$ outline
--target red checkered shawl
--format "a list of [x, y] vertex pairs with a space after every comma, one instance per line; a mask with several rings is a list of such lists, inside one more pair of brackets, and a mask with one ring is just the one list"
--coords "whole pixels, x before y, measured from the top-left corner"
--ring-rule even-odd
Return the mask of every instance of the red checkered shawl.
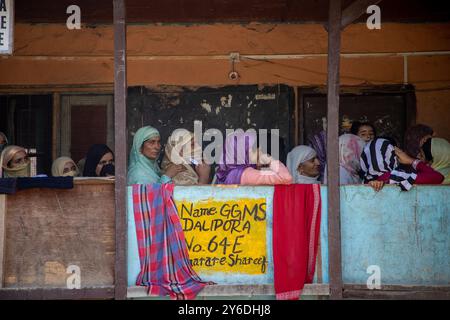
[[203, 282], [192, 268], [188, 253], [184, 235], [176, 209], [172, 198], [174, 186], [173, 184], [155, 184], [151, 185], [132, 185], [134, 213], [141, 269], [136, 281], [136, 285], [147, 286], [149, 295], [170, 295], [171, 299], [193, 299], [207, 283]]

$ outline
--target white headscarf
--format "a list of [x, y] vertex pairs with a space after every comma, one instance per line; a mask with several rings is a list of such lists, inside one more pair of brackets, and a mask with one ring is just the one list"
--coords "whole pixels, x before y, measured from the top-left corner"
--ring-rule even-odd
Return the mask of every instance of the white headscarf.
[[287, 158], [287, 167], [293, 178], [293, 183], [306, 184], [317, 184], [321, 182], [318, 180], [319, 176], [315, 177], [311, 177], [305, 176], [300, 174], [298, 170], [299, 165], [303, 163], [316, 157], [317, 155], [316, 151], [312, 148], [304, 145], [296, 146], [292, 151], [288, 153]]

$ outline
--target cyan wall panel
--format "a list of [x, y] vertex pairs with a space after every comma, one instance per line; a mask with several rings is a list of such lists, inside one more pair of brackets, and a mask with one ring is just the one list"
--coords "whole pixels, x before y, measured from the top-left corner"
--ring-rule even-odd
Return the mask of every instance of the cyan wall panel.
[[[406, 193], [394, 186], [386, 186], [378, 193], [368, 186], [342, 186], [341, 191], [341, 234], [343, 283], [365, 284], [369, 276], [366, 269], [373, 264], [380, 267], [382, 284], [448, 285], [450, 281], [450, 228], [449, 224], [450, 204], [450, 186], [416, 186]], [[265, 197], [267, 201], [267, 244], [269, 261], [268, 272], [263, 275], [249, 275], [235, 274], [226, 276], [220, 273], [201, 277], [222, 284], [273, 284], [272, 241], [272, 208], [273, 187], [255, 187], [223, 188], [211, 186], [199, 186], [197, 187], [176, 187], [174, 195], [175, 201], [182, 199], [206, 199], [212, 196], [218, 199], [229, 199], [253, 197], [258, 198]], [[128, 214], [128, 284], [132, 287], [139, 271], [139, 262], [134, 221], [133, 215]], [[329, 283], [328, 268], [328, 249], [327, 188], [322, 186], [321, 191], [322, 200], [321, 241], [322, 271], [323, 283]], [[128, 200], [129, 214], [132, 208], [130, 195]]]
[[366, 284], [368, 277], [367, 268], [372, 265], [379, 266], [381, 275], [381, 284], [446, 285], [450, 284], [450, 228], [449, 224], [450, 204], [450, 186], [415, 186], [412, 190], [405, 192], [394, 186], [386, 186], [378, 193], [368, 186], [346, 186], [341, 188], [341, 220], [343, 283]]

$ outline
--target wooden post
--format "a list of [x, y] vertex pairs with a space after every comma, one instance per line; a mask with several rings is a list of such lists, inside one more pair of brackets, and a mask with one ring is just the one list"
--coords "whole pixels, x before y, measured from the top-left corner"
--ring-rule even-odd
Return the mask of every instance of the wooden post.
[[53, 99], [52, 120], [52, 124], [53, 122], [52, 129], [52, 161], [54, 161], [60, 154], [60, 145], [58, 137], [60, 133], [60, 112], [61, 108], [60, 104], [61, 98], [60, 93], [53, 93]]
[[331, 299], [342, 299], [342, 288], [341, 245], [340, 228], [340, 201], [339, 178], [339, 151], [338, 147], [339, 125], [339, 81], [340, 49], [341, 25], [341, 0], [329, 0], [328, 39], [328, 69], [327, 92], [327, 164], [328, 186], [328, 231], [330, 291], [330, 295]]
[[126, 174], [127, 170], [126, 125], [126, 106], [127, 90], [126, 67], [126, 19], [125, 0], [113, 0], [114, 12], [114, 110], [115, 142], [115, 162], [116, 166], [115, 179], [115, 186], [116, 240], [115, 287], [115, 299], [126, 299], [127, 293], [127, 276], [126, 253], [126, 234], [127, 230], [126, 209]]
[[4, 194], [0, 194], [0, 288], [3, 288], [4, 278], [4, 267], [5, 259], [4, 261], [5, 254], [5, 250], [6, 228], [6, 204], [7, 196]]

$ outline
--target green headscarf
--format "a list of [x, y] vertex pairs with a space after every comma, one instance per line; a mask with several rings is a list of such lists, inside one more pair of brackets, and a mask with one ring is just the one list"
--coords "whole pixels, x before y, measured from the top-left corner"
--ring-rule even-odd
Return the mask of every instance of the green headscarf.
[[445, 178], [442, 184], [450, 184], [450, 143], [446, 139], [438, 138], [432, 138], [431, 143], [431, 151], [433, 158], [432, 168], [441, 173]]
[[145, 141], [160, 136], [158, 130], [150, 126], [146, 126], [139, 129], [134, 136], [132, 149], [130, 155], [128, 174], [128, 185], [137, 184], [144, 184], [159, 183], [161, 179], [161, 171], [156, 160], [149, 159], [141, 153], [142, 146]]

